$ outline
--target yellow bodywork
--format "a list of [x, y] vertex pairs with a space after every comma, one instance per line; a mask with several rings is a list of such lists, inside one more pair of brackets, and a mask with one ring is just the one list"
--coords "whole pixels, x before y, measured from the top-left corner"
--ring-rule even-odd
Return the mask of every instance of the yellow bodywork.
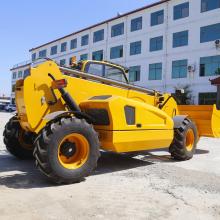
[[93, 81], [89, 81], [81, 78], [72, 77], [62, 74], [57, 65], [52, 61], [48, 61], [30, 70], [30, 75], [25, 80], [21, 80], [17, 81], [16, 86], [16, 103], [20, 120], [21, 126], [26, 130], [37, 133], [44, 127], [46, 122], [43, 118], [48, 114], [56, 111], [65, 110], [64, 102], [61, 98], [61, 94], [58, 90], [54, 90], [56, 96], [59, 101], [54, 105], [48, 105], [47, 102], [54, 100], [51, 90], [52, 79], [48, 77], [48, 73], [51, 73], [57, 79], [61, 79], [65, 78], [68, 83], [66, 90], [73, 98], [76, 102], [78, 104], [94, 96], [105, 95], [115, 95], [129, 98], [140, 101], [145, 102], [151, 105], [155, 105], [155, 97], [139, 92], [112, 86]]
[[[150, 95], [146, 93], [105, 84], [95, 81], [88, 80], [78, 77], [72, 77], [61, 73], [58, 65], [52, 61], [48, 61], [30, 69], [30, 75], [24, 80], [17, 81], [16, 86], [16, 102], [19, 120], [23, 129], [37, 134], [43, 129], [47, 122], [44, 118], [47, 115], [54, 112], [68, 110], [58, 90], [53, 90], [58, 101], [53, 105], [49, 105], [48, 102], [53, 102], [55, 98], [51, 90], [52, 80], [47, 74], [52, 74], [57, 80], [62, 79], [66, 79], [68, 83], [66, 90], [80, 107], [85, 111], [90, 108], [102, 108], [108, 111], [110, 121], [109, 125], [103, 126], [95, 125], [95, 129], [99, 134], [101, 145], [103, 149], [118, 152], [124, 152], [146, 150], [167, 147], [172, 143], [174, 132], [174, 126], [173, 117], [178, 114], [189, 115], [195, 122], [199, 130], [199, 134], [205, 136], [211, 136], [220, 137], [220, 111], [210, 106], [185, 106], [178, 106], [173, 98], [169, 98], [170, 94], [164, 94], [164, 105], [161, 110], [159, 107], [159, 99], [157, 95]], [[127, 105], [135, 107], [135, 124], [131, 125], [127, 125], [124, 113], [124, 106]], [[112, 96], [105, 100], [91, 100], [95, 96]]]
[[[113, 96], [105, 100], [90, 100], [81, 102], [80, 106], [82, 110], [95, 109], [104, 109], [108, 112], [109, 118], [109, 125], [96, 125], [94, 130], [98, 131], [101, 144], [103, 149], [118, 152], [122, 152], [137, 151], [168, 147], [170, 145], [173, 139], [173, 120], [166, 113], [151, 105], [145, 103], [122, 97], [117, 96]], [[135, 122], [131, 125], [127, 124], [124, 109], [125, 106], [134, 107], [135, 109]], [[138, 124], [141, 127], [137, 127]]]

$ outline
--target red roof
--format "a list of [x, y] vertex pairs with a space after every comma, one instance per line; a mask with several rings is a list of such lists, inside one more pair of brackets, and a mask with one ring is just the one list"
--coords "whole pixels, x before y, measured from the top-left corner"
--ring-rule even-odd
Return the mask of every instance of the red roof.
[[29, 50], [30, 52], [36, 49], [38, 49], [42, 47], [55, 42], [61, 40], [65, 38], [79, 33], [90, 29], [95, 27], [106, 23], [120, 18], [126, 16], [143, 10], [146, 9], [159, 5], [166, 2], [171, 1], [169, 0], [161, 0], [157, 2], [137, 9], [126, 13], [119, 16], [115, 17], [112, 18], [96, 24], [83, 29], [65, 36], [54, 40], [44, 44], [36, 47]]
[[212, 80], [210, 80], [212, 85], [220, 85], [220, 77], [219, 77], [217, 78], [216, 78]]

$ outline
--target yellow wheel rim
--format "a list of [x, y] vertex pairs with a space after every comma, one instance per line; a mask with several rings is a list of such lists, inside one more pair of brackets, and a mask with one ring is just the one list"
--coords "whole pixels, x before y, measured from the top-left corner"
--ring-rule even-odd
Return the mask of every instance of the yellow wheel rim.
[[82, 135], [77, 133], [73, 133], [64, 137], [60, 144], [58, 148], [58, 158], [60, 163], [64, 168], [69, 169], [75, 169], [79, 168], [83, 166], [87, 160], [89, 155], [89, 144], [86, 138]]
[[192, 151], [194, 146], [195, 138], [194, 133], [192, 129], [189, 129], [186, 134], [186, 147], [187, 151]]

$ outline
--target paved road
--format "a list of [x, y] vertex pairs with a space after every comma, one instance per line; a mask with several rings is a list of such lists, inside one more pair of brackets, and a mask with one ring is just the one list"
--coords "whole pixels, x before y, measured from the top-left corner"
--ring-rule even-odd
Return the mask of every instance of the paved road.
[[[107, 153], [103, 154], [99, 161], [97, 170], [83, 182], [78, 184], [59, 186], [50, 185], [45, 178], [36, 170], [33, 161], [21, 161], [11, 156], [6, 151], [0, 135], [0, 219], [30, 220], [55, 219], [65, 220], [70, 219], [161, 219], [185, 219], [189, 220], [204, 219], [204, 220], [213, 219], [220, 220], [220, 140], [216, 139], [206, 138], [201, 139], [198, 146], [198, 151], [192, 160], [184, 162], [176, 162], [172, 160], [167, 152], [157, 152], [131, 157]], [[7, 113], [0, 113], [0, 133], [2, 134], [4, 125], [11, 115]]]

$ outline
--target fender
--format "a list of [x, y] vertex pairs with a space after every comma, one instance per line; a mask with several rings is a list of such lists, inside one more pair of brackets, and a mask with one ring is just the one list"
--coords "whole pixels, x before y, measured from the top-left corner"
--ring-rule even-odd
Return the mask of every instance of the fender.
[[69, 116], [71, 112], [69, 111], [57, 111], [46, 115], [43, 119], [49, 121], [50, 121], [63, 116]]
[[174, 125], [174, 129], [180, 128], [183, 122], [188, 116], [189, 115], [178, 115], [173, 117]]
[[90, 124], [94, 122], [94, 119], [85, 113], [84, 112], [72, 111], [57, 111], [46, 115], [43, 119], [48, 121], [49, 122], [53, 120], [58, 119], [64, 117], [70, 117], [75, 116], [75, 117], [80, 119], [84, 119]]

